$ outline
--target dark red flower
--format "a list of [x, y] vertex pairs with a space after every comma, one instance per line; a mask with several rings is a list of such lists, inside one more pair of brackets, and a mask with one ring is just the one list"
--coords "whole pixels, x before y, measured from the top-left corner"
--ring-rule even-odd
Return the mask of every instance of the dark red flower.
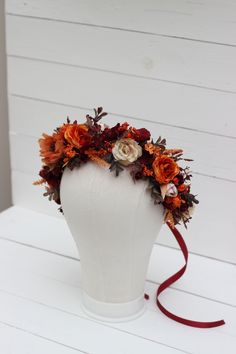
[[118, 130], [121, 134], [122, 133], [128, 129], [129, 124], [126, 122], [122, 123], [118, 128]]
[[[149, 140], [151, 135], [149, 131], [145, 128], [141, 128], [136, 130], [137, 136], [136, 140], [139, 141], [140, 142], [144, 141]], [[138, 137], [138, 140], [137, 139]]]
[[61, 178], [61, 172], [59, 173], [56, 171], [50, 170], [48, 166], [44, 166], [44, 167], [39, 173], [40, 177], [44, 178], [47, 182], [49, 186], [55, 188], [59, 186]]
[[149, 131], [145, 128], [135, 129], [137, 128], [132, 127], [129, 131], [127, 137], [131, 138], [137, 141], [137, 142], [141, 142], [149, 140], [151, 135]]
[[117, 140], [119, 136], [120, 132], [119, 133], [120, 123], [118, 123], [118, 124], [111, 128], [105, 128], [103, 132], [102, 133], [102, 141], [108, 141]]

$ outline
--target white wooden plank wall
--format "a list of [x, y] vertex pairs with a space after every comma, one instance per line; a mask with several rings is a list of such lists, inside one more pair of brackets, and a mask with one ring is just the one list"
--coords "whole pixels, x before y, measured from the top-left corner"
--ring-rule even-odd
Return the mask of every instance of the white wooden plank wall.
[[[135, 126], [149, 128], [155, 137], [161, 135], [167, 138], [169, 146], [184, 148], [187, 156], [195, 159], [191, 166], [195, 174], [193, 181], [193, 192], [199, 195], [200, 203], [189, 229], [184, 233], [186, 241], [191, 252], [226, 261], [236, 264], [235, 210], [236, 188], [236, 65], [236, 2], [223, 0], [219, 1], [205, 0], [201, 2], [161, 0], [135, 1], [49, 0], [38, 1], [6, 0], [8, 79], [13, 192], [14, 203], [44, 213], [61, 217], [57, 212], [57, 206], [42, 197], [43, 188], [30, 185], [36, 179], [40, 164], [37, 141], [42, 132], [50, 132], [59, 124], [65, 121], [67, 114], [73, 119], [83, 120], [86, 113], [101, 104], [111, 115], [103, 120], [110, 124], [120, 121], [126, 121]], [[172, 238], [164, 227], [156, 242], [176, 247]]]

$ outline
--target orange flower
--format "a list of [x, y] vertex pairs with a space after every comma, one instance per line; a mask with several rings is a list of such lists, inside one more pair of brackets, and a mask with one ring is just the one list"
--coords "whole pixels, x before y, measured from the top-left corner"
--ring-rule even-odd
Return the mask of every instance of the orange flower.
[[156, 180], [161, 184], [166, 184], [170, 182], [179, 172], [179, 167], [175, 161], [172, 158], [162, 155], [158, 156], [158, 158], [157, 156], [152, 165], [154, 172]]
[[64, 152], [65, 156], [64, 160], [63, 160], [65, 164], [72, 158], [76, 155], [76, 152], [77, 151], [73, 150], [73, 146], [69, 145], [70, 146], [65, 147]]
[[153, 154], [156, 148], [152, 143], [147, 143], [144, 145], [144, 149], [150, 153], [151, 154]]
[[143, 175], [146, 176], [153, 176], [153, 171], [149, 169], [145, 166], [144, 165], [143, 171]]
[[63, 156], [64, 146], [64, 142], [62, 137], [60, 133], [55, 133], [51, 136], [44, 133], [43, 132], [43, 137], [38, 140], [40, 147], [40, 155], [42, 158], [42, 160], [45, 164], [49, 166], [54, 164]]
[[107, 154], [107, 153], [106, 149], [101, 148], [98, 150], [95, 149], [90, 147], [91, 148], [89, 148], [83, 152], [86, 154], [90, 157], [91, 156], [103, 156]]
[[87, 154], [90, 160], [94, 161], [95, 162], [99, 165], [103, 167], [109, 167], [110, 165], [109, 163], [100, 157], [106, 154], [106, 150], [105, 149], [95, 150], [91, 148], [90, 148], [84, 152]]
[[157, 156], [161, 150], [161, 148], [154, 145], [155, 144], [150, 143], [146, 143], [144, 146], [144, 149], [149, 152], [149, 154], [153, 155], [153, 154]]
[[188, 185], [184, 184], [182, 184], [176, 188], [179, 190], [177, 191], [182, 192], [188, 188]]
[[88, 127], [84, 124], [68, 124], [65, 130], [64, 135], [65, 138], [70, 144], [79, 149], [80, 148], [88, 144], [90, 144], [89, 143], [91, 139], [87, 132], [88, 132]]
[[42, 178], [38, 180], [37, 180], [32, 183], [34, 185], [40, 185], [47, 182], [46, 179]]
[[180, 207], [182, 202], [181, 198], [179, 197], [181, 196], [177, 196], [175, 197], [166, 197], [165, 199], [165, 203], [170, 205], [171, 207], [171, 209], [175, 209]]

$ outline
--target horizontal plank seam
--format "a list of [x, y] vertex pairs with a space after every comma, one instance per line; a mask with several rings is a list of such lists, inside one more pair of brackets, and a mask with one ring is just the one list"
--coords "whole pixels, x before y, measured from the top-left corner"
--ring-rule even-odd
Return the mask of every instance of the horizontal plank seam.
[[236, 95], [236, 91], [220, 89], [218, 88], [201, 85], [186, 83], [187, 82], [174, 81], [170, 80], [144, 76], [143, 75], [139, 75], [117, 71], [92, 67], [81, 65], [74, 64], [51, 60], [34, 57], [18, 55], [7, 53], [7, 56], [11, 58], [21, 59], [26, 60], [46, 63], [51, 64], [64, 66], [69, 67], [78, 68], [86, 70], [100, 72], [107, 73], [120, 76], [130, 77], [147, 80], [167, 83], [173, 85], [185, 86], [189, 87], [193, 87], [197, 89], [201, 89], [210, 91], [214, 91], [228, 94], [232, 94]]
[[25, 333], [44, 340], [50, 342], [51, 342], [69, 349], [71, 349], [77, 352], [85, 354], [92, 354], [91, 352], [83, 351], [76, 348], [57, 341], [40, 335], [36, 333], [22, 328], [6, 322], [1, 320], [0, 319], [0, 324], [4, 325], [8, 327], [12, 328]]
[[211, 178], [219, 180], [226, 181], [232, 183], [236, 183], [236, 180], [226, 178], [213, 175], [211, 175], [203, 173], [198, 172], [194, 170], [190, 170], [194, 173], [193, 174], [197, 175]]
[[[183, 293], [188, 294], [193, 296], [207, 300], [213, 302], [221, 304], [232, 308], [236, 308], [236, 305], [219, 300], [213, 299], [206, 296], [196, 294], [190, 291], [185, 290], [171, 286], [167, 288]], [[160, 285], [161, 283], [156, 282], [149, 279], [146, 280], [146, 281], [155, 285]]]
[[[236, 140], [236, 136], [230, 136], [212, 132], [199, 129], [186, 127], [160, 122], [154, 121], [147, 119], [143, 118], [139, 118], [123, 114], [122, 115], [123, 118], [128, 118], [139, 121], [142, 121], [159, 125], [176, 128], [182, 130], [186, 130], [209, 135], [217, 136], [230, 139]], [[8, 92], [9, 96], [25, 99], [30, 100], [37, 102], [39, 102], [53, 104], [59, 105], [64, 107], [68, 107], [80, 109], [84, 110], [86, 115], [86, 111], [88, 111], [92, 112], [92, 109], [87, 107], [75, 105], [68, 104], [52, 100], [41, 99], [36, 97], [28, 96], [23, 95], [10, 92]], [[120, 117], [121, 117], [121, 114], [113, 112], [108, 112], [106, 113]]]
[[17, 17], [28, 18], [37, 20], [48, 21], [52, 22], [65, 23], [77, 25], [90, 27], [106, 29], [116, 31], [128, 32], [146, 35], [151, 36], [155, 36], [159, 37], [175, 39], [189, 41], [197, 42], [207, 44], [223, 46], [232, 47], [236, 47], [236, 44], [232, 44], [228, 43], [213, 41], [200, 39], [189, 37], [173, 35], [169, 35], [162, 33], [158, 33], [154, 32], [137, 30], [119, 27], [114, 27], [110, 26], [93, 24], [84, 22], [79, 22], [52, 18], [36, 16], [19, 14], [11, 12], [6, 12], [6, 15], [11, 16]]
[[58, 252], [44, 248], [30, 244], [23, 242], [11, 239], [7, 237], [1, 236], [0, 235], [0, 240], [2, 240], [16, 244], [21, 245], [25, 247], [31, 248], [34, 249], [51, 254], [61, 257], [62, 257], [78, 262], [80, 262], [80, 259], [76, 257], [71, 256]]
[[[80, 259], [78, 258], [67, 255], [54, 251], [43, 248], [30, 244], [29, 244], [22, 242], [13, 240], [6, 237], [4, 237], [0, 236], [0, 240], [2, 240], [14, 243], [22, 246], [27, 247], [51, 254], [61, 257], [63, 257], [80, 263]], [[185, 290], [177, 288], [173, 286], [168, 287], [173, 290], [192, 295], [196, 297], [208, 300], [212, 302], [218, 303], [221, 304], [231, 307], [236, 308], [236, 305], [235, 305], [218, 300], [214, 299]], [[160, 285], [160, 283], [149, 279], [147, 277], [146, 281], [147, 283], [151, 283], [156, 285], [156, 286]], [[203, 257], [205, 256], [201, 256], [199, 257]]]
[[[227, 261], [225, 260], [219, 259], [215, 257], [204, 255], [201, 254], [196, 252], [189, 251], [189, 255], [190, 254], [201, 257], [209, 259], [215, 261], [225, 263], [231, 265], [236, 266], [236, 262]], [[170, 248], [178, 251], [181, 252], [179, 248], [172, 246], [163, 244], [159, 242], [156, 242], [156, 244], [166, 248]]]
[[[144, 337], [144, 336], [134, 333], [130, 332], [130, 331], [115, 327], [111, 324], [96, 320], [85, 315], [84, 316], [80, 314], [74, 313], [70, 311], [60, 308], [56, 306], [48, 305], [42, 302], [34, 300], [34, 299], [14, 293], [15, 292], [10, 292], [0, 288], [0, 292], [1, 292], [10, 296], [13, 297], [28, 301], [29, 302], [40, 305], [47, 308], [55, 310], [74, 317], [82, 319], [89, 322], [96, 323], [96, 324], [107, 328], [111, 328], [116, 331], [124, 333], [144, 340], [147, 341], [173, 349], [174, 349], [182, 353], [191, 354], [193, 354], [191, 352], [181, 349], [153, 339]], [[232, 336], [231, 335], [227, 333], [223, 335], [230, 336]], [[212, 329], [212, 331], [216, 331], [217, 333], [217, 329]], [[148, 308], [147, 311], [149, 311]]]
[[[221, 138], [226, 139], [236, 140], [236, 137], [230, 136], [214, 133], [203, 131], [192, 128], [184, 127], [180, 126], [176, 126], [172, 124], [164, 123], [156, 121], [149, 120], [144, 118], [138, 118], [125, 115], [115, 114], [116, 113], [107, 112], [108, 114], [113, 115], [114, 115], [123, 119], [126, 118], [134, 120], [140, 122], [146, 122], [151, 123], [158, 126], [165, 126], [182, 130], [186, 130], [192, 132], [196, 132], [196, 133], [209, 135], [216, 136]], [[15, 94], [9, 93], [9, 96], [31, 100], [35, 101], [46, 102], [52, 104], [57, 104], [59, 105], [59, 103], [52, 101], [43, 100], [26, 96], [23, 96]], [[38, 138], [38, 135], [34, 134], [35, 133], [30, 134], [23, 132], [19, 132], [16, 130], [8, 130], [11, 135], [20, 135], [32, 138]], [[91, 112], [93, 115], [94, 111], [90, 108], [86, 109], [81, 107], [76, 106], [78, 107], [73, 106], [74, 109], [75, 108], [81, 109], [85, 111], [86, 113]], [[61, 105], [66, 107], [71, 108], [72, 106], [64, 104], [60, 104]], [[65, 121], [67, 117], [68, 116], [65, 116]], [[84, 120], [86, 119], [85, 117]]]

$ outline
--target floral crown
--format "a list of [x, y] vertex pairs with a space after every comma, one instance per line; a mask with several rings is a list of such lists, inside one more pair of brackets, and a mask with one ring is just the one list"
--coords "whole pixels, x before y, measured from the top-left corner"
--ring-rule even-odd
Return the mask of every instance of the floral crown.
[[[181, 160], [188, 161], [194, 161], [182, 157], [183, 153], [183, 149], [166, 149], [166, 139], [159, 138], [154, 142], [149, 131], [145, 128], [137, 129], [131, 126], [126, 122], [110, 127], [104, 124], [99, 124], [99, 122], [107, 113], [103, 112], [102, 106], [95, 110], [95, 116], [86, 115], [86, 122], [79, 124], [75, 120], [72, 124], [67, 117], [67, 122], [55, 129], [52, 135], [43, 134], [39, 140], [40, 152], [42, 159], [43, 165], [39, 173], [41, 179], [32, 183], [35, 185], [45, 184], [46, 191], [43, 195], [49, 197], [49, 200], [53, 200], [60, 205], [60, 184], [63, 172], [67, 166], [71, 170], [89, 161], [93, 161], [102, 167], [106, 167], [117, 176], [125, 169], [128, 169], [134, 182], [138, 180], [146, 180], [148, 183], [148, 188], [155, 204], [162, 204], [165, 212], [164, 221], [173, 226], [182, 222], [185, 227], [191, 218], [192, 212], [195, 204], [198, 204], [198, 200], [190, 192], [190, 181], [192, 176], [188, 167], [183, 168], [177, 162]], [[61, 205], [58, 210], [63, 213]]]

